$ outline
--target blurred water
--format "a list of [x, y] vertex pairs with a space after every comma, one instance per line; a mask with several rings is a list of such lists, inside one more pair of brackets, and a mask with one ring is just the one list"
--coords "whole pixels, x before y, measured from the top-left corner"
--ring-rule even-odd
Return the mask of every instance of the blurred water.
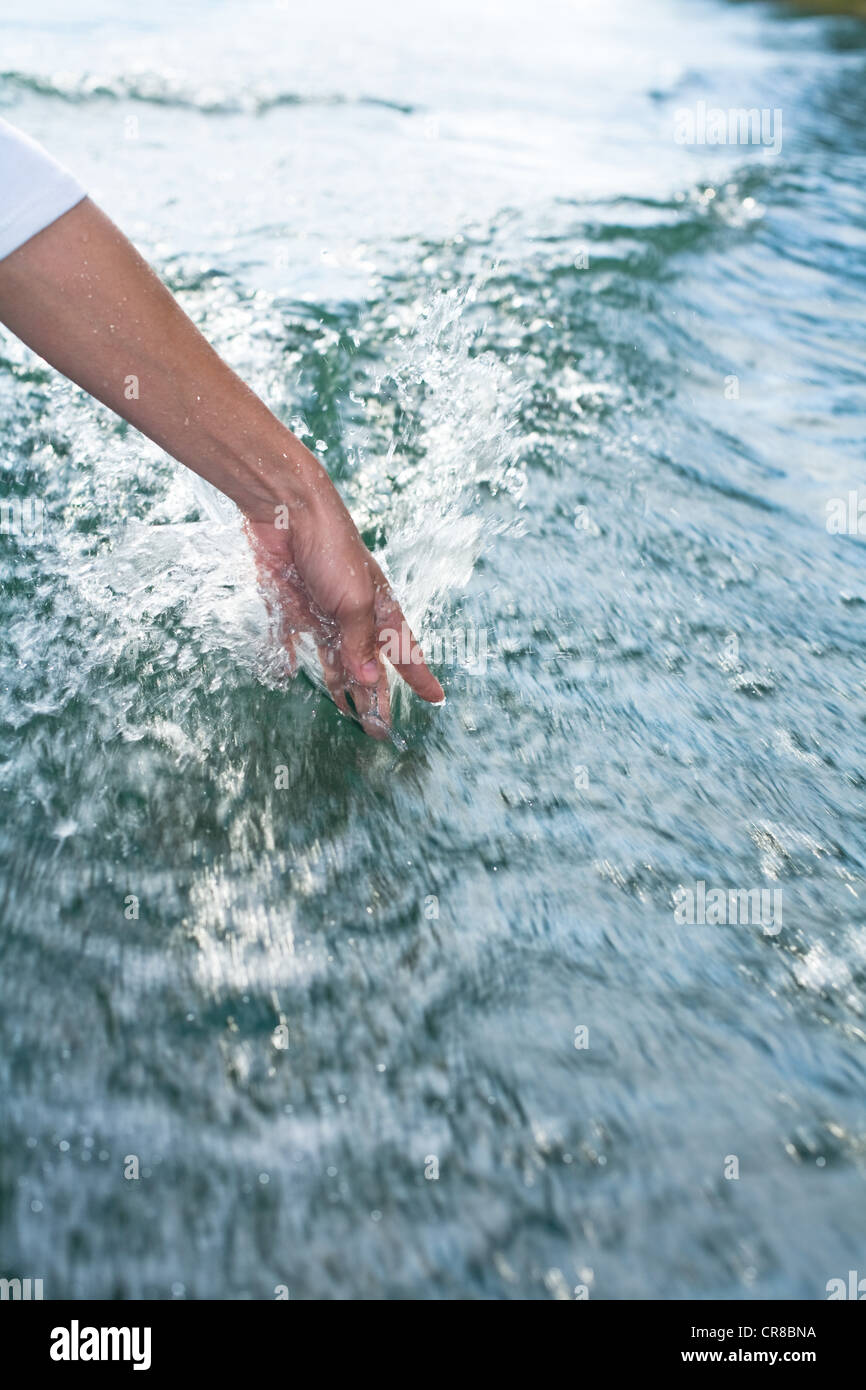
[[[37, 363], [8, 333], [0, 341], [3, 497], [43, 500], [44, 534], [2, 536], [2, 786], [0, 1275], [44, 1278], [46, 1296], [273, 1298], [471, 1298], [644, 1297], [823, 1298], [827, 1280], [863, 1266], [864, 1086], [864, 562], [859, 538], [827, 532], [826, 502], [859, 486], [863, 431], [866, 30], [855, 21], [694, 0], [441, 4], [152, 4], [133, 17], [118, 5], [35, 1], [3, 15], [0, 109], [68, 162], [134, 238], [226, 357], [323, 457], [421, 627], [484, 633], [487, 661], [443, 661], [444, 709], [397, 704], [401, 748], [367, 742], [306, 682], [277, 676], [249, 559], [231, 513], [156, 449]], [[673, 136], [677, 111], [699, 103], [783, 110], [783, 148], [683, 146]], [[694, 884], [783, 889], [783, 927], [676, 925], [673, 893]]]

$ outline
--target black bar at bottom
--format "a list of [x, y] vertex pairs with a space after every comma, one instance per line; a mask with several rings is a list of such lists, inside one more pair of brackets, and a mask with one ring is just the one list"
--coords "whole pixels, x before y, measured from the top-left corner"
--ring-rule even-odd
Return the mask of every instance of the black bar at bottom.
[[[557, 1333], [570, 1339], [559, 1351], [569, 1354], [575, 1375], [596, 1374], [599, 1361], [608, 1372], [666, 1373], [676, 1367], [687, 1373], [713, 1367], [721, 1370], [807, 1368], [826, 1376], [858, 1363], [865, 1326], [859, 1311], [836, 1302], [582, 1302], [569, 1311], [529, 1315], [524, 1326], [514, 1322], [514, 1305], [499, 1333], [494, 1312], [469, 1314], [464, 1302], [450, 1314], [439, 1304], [388, 1304], [383, 1312], [365, 1302], [361, 1321], [355, 1304], [293, 1302], [32, 1302], [0, 1301], [0, 1327], [5, 1367], [15, 1366], [17, 1376], [33, 1371], [67, 1382], [71, 1376], [91, 1379], [102, 1372], [161, 1380], [165, 1374], [298, 1375], [302, 1364], [322, 1375], [333, 1376], [345, 1358], [347, 1369], [416, 1378], [484, 1366], [487, 1379], [491, 1362], [518, 1352], [547, 1359]], [[406, 1363], [406, 1334], [423, 1337], [416, 1367]]]

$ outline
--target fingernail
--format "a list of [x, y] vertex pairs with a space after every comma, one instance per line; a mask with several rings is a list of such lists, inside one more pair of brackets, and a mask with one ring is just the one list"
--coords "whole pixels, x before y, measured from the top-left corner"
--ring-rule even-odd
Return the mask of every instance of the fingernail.
[[368, 683], [373, 683], [379, 680], [380, 669], [378, 661], [368, 661], [361, 666], [361, 675], [363, 680]]

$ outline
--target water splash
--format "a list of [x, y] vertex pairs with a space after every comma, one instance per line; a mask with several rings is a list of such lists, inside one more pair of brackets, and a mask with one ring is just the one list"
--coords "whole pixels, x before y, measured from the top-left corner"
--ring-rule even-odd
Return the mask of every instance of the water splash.
[[[526, 489], [514, 425], [525, 388], [510, 367], [494, 354], [478, 350], [479, 326], [474, 310], [485, 279], [481, 275], [466, 285], [436, 294], [421, 305], [413, 331], [395, 339], [386, 369], [371, 382], [371, 402], [388, 395], [400, 406], [386, 454], [367, 457], [346, 490], [360, 525], [368, 519], [371, 498], [386, 498], [382, 524], [388, 540], [377, 556], [400, 598], [411, 625], [420, 635], [440, 622], [456, 595], [467, 586], [480, 552], [495, 531], [516, 523], [485, 510], [482, 495], [505, 491], [518, 504]], [[237, 508], [204, 479], [180, 469], [140, 515], [119, 525], [115, 516], [103, 530], [107, 544], [96, 555], [85, 555], [81, 535], [74, 532], [60, 539], [67, 581], [96, 615], [107, 636], [103, 653], [134, 655], [158, 639], [157, 626], [169, 613], [197, 657], [220, 651], [271, 687], [283, 687], [288, 679], [284, 652], [265, 637], [269, 624]], [[313, 639], [305, 636], [298, 642], [298, 667], [320, 692], [327, 693]], [[107, 469], [104, 456], [99, 464], [104, 484], [116, 483], [125, 463]], [[405, 747], [401, 734], [391, 731], [392, 743]], [[403, 684], [390, 672], [394, 695]]]

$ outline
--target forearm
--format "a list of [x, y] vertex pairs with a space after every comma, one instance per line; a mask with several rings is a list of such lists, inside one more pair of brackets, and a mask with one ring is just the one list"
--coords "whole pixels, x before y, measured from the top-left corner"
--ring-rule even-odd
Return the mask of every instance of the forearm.
[[128, 240], [95, 205], [87, 199], [0, 261], [0, 319], [38, 354], [235, 501], [254, 520], [273, 521], [275, 506], [294, 502], [314, 486], [321, 469], [315, 458], [218, 356]]
[[[400, 635], [399, 654], [387, 653], [393, 666], [421, 698], [436, 703], [445, 699], [440, 685], [425, 665], [404, 616], [379, 565], [365, 547], [346, 508], [322, 466], [218, 356], [121, 232], [86, 197], [0, 258], [0, 320], [45, 359], [235, 501], [248, 519], [247, 529], [280, 635], [292, 660], [297, 633], [312, 633], [319, 649], [326, 686], [340, 709], [349, 714], [348, 694], [364, 729], [378, 739], [387, 736], [390, 716], [388, 683], [381, 655], [385, 641]], [[24, 161], [43, 168], [46, 156], [27, 152]], [[292, 509], [289, 526], [276, 511], [282, 505]]]

